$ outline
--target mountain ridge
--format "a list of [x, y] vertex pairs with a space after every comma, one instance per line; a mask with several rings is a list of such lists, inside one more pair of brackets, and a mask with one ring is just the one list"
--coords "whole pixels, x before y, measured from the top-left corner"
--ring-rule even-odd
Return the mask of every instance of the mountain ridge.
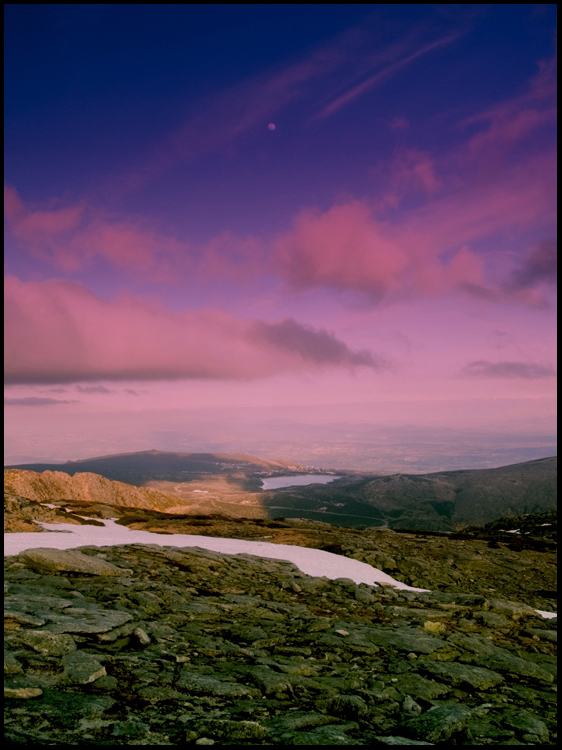
[[[458, 525], [481, 525], [502, 516], [556, 510], [557, 458], [550, 457], [493, 469], [473, 469], [421, 474], [370, 475], [351, 473], [329, 483], [261, 491], [261, 477], [282, 472], [295, 475], [299, 474], [297, 466], [257, 459], [260, 464], [240, 460], [244, 454], [169, 454], [161, 451], [126, 454], [131, 460], [116, 468], [115, 461], [122, 461], [122, 455], [112, 456], [110, 462], [97, 458], [80, 462], [80, 466], [89, 468], [97, 463], [106, 468], [105, 475], [94, 472], [74, 472], [77, 462], [38, 472], [21, 468], [5, 468], [5, 489], [10, 493], [41, 502], [99, 502], [103, 504], [152, 509], [177, 514], [224, 514], [229, 516], [255, 518], [296, 517], [348, 526], [384, 526], [432, 531], [454, 531]], [[117, 474], [121, 477], [131, 474], [135, 482], [112, 478]], [[146, 461], [147, 454], [157, 462]], [[178, 469], [178, 455], [183, 462]]]

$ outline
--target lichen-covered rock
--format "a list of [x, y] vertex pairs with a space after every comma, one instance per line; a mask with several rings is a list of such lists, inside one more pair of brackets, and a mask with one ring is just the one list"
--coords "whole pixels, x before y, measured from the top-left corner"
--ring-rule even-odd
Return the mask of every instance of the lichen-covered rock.
[[[11, 613], [5, 635], [6, 737], [17, 744], [137, 744], [160, 745], [205, 744], [302, 745], [483, 744], [549, 744], [555, 730], [555, 639], [534, 637], [529, 629], [540, 630], [541, 620], [491, 612], [488, 598], [470, 593], [398, 591], [389, 587], [367, 587], [368, 597], [356, 596], [361, 588], [350, 582], [309, 578], [287, 563], [248, 556], [228, 556], [196, 549], [134, 545], [81, 550], [87, 559], [101, 560], [129, 574], [103, 576], [54, 569], [47, 574], [28, 562], [7, 558], [5, 565]], [[484, 612], [507, 619], [512, 625], [497, 631], [490, 628]], [[442, 624], [446, 630], [437, 634], [428, 631], [423, 622]], [[554, 631], [556, 622], [548, 621], [548, 632]]]
[[67, 682], [74, 684], [83, 685], [93, 682], [106, 674], [106, 670], [104, 666], [97, 661], [94, 657], [82, 650], [74, 651], [63, 656], [62, 662], [64, 666], [64, 674]]
[[423, 714], [408, 721], [405, 726], [409, 734], [415, 739], [420, 739], [434, 743], [447, 741], [466, 727], [471, 714], [470, 710], [460, 704], [446, 703], [432, 708]]
[[42, 571], [63, 571], [105, 576], [124, 575], [125, 571], [106, 561], [98, 558], [85, 555], [75, 550], [61, 550], [50, 548], [33, 548], [20, 553], [20, 559], [33, 568]]

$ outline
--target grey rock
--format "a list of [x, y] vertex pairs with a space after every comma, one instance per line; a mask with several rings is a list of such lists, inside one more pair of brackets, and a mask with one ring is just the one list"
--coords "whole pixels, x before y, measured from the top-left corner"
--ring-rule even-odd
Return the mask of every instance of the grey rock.
[[19, 558], [31, 567], [40, 571], [62, 571], [82, 573], [93, 575], [109, 576], [124, 575], [127, 571], [101, 559], [89, 556], [74, 550], [60, 550], [49, 548], [36, 548], [21, 552]]
[[417, 740], [413, 740], [405, 737], [397, 736], [378, 736], [374, 738], [379, 744], [388, 745], [433, 745], [434, 743]]
[[437, 662], [428, 660], [420, 663], [420, 667], [425, 671], [454, 686], [466, 686], [478, 690], [487, 690], [497, 685], [502, 682], [504, 678], [499, 674], [490, 670], [456, 662]]
[[41, 696], [43, 692], [40, 688], [32, 687], [24, 687], [16, 688], [4, 687], [4, 697], [9, 698], [22, 700], [26, 700], [32, 698], [37, 698]]
[[[288, 569], [285, 563], [152, 545], [130, 545], [126, 547], [83, 548], [84, 556], [134, 570], [128, 577], [77, 574], [70, 581], [60, 571], [42, 575], [6, 560], [11, 607], [26, 623], [9, 620], [5, 639], [8, 652], [6, 686], [11, 691], [43, 691], [34, 700], [12, 699], [6, 702], [6, 735], [9, 741], [37, 744], [318, 744], [544, 744], [554, 730], [555, 693], [551, 682], [516, 673], [520, 658], [535, 675], [547, 673], [554, 679], [555, 642], [530, 631], [541, 630], [541, 620], [528, 616], [519, 624], [510, 604], [504, 612], [493, 611], [485, 597], [444, 592], [406, 592], [387, 587], [372, 588], [311, 578]], [[89, 660], [77, 682], [67, 681], [72, 657]], [[490, 668], [483, 661], [500, 658], [513, 670]], [[403, 537], [387, 531], [384, 537], [399, 546]], [[500, 630], [488, 626], [502, 617], [508, 624]], [[441, 628], [444, 634], [433, 635], [422, 623]], [[356, 592], [366, 591], [375, 601], [361, 601]], [[109, 673], [85, 683], [105, 668]], [[362, 534], [352, 534], [356, 549]], [[393, 554], [402, 565], [399, 548]], [[542, 630], [555, 628], [550, 620]]]
[[405, 728], [414, 739], [421, 739], [433, 743], [446, 741], [466, 727], [472, 712], [459, 704], [453, 703], [447, 703], [432, 708], [420, 716], [410, 720], [405, 724]]
[[112, 733], [112, 736], [126, 738], [136, 738], [144, 736], [150, 731], [149, 726], [136, 717], [123, 721], [119, 721], [115, 722]]
[[33, 627], [38, 627], [45, 624], [45, 619], [33, 616], [20, 611], [10, 610], [4, 610], [4, 630], [19, 628], [22, 625], [27, 625]]
[[80, 650], [81, 651], [74, 651], [63, 656], [64, 674], [66, 679], [69, 683], [81, 685], [93, 682], [97, 679], [106, 675], [106, 668], [96, 660], [92, 655]]
[[262, 666], [251, 670], [248, 675], [249, 679], [264, 695], [282, 699], [287, 692], [292, 694], [293, 688], [291, 678], [284, 674], [280, 674], [267, 667]]
[[528, 628], [526, 632], [533, 636], [537, 636], [539, 639], [548, 641], [552, 643], [557, 643], [557, 630], [551, 630], [536, 628]]
[[498, 649], [494, 654], [477, 656], [478, 663], [495, 670], [503, 671], [522, 677], [530, 677], [548, 683], [552, 683], [554, 679], [553, 675], [538, 665], [532, 662], [517, 656], [503, 649]]
[[414, 714], [416, 715], [422, 713], [422, 708], [410, 695], [406, 694], [404, 699], [402, 703], [402, 711], [407, 714]]
[[107, 632], [131, 620], [133, 616], [129, 613], [115, 610], [89, 610], [81, 608], [70, 608], [65, 611], [65, 615], [48, 614], [49, 623], [46, 629], [53, 633], [74, 633], [78, 634], [101, 633]]
[[259, 691], [234, 682], [229, 682], [213, 677], [206, 675], [196, 674], [185, 668], [181, 670], [178, 681], [178, 685], [196, 693], [208, 694], [223, 697], [228, 697], [235, 698], [259, 695]]
[[424, 634], [421, 630], [415, 628], [405, 627], [399, 627], [390, 629], [374, 628], [369, 628], [369, 637], [375, 644], [385, 646], [392, 646], [398, 649], [409, 652], [429, 654], [446, 645], [446, 641], [429, 635]]
[[18, 635], [18, 641], [29, 647], [35, 651], [41, 654], [53, 656], [63, 656], [76, 650], [76, 644], [71, 635], [54, 633], [44, 630], [27, 630]]
[[364, 716], [368, 713], [368, 707], [364, 700], [360, 697], [355, 695], [346, 695], [342, 694], [334, 697], [330, 702], [328, 706], [329, 711], [336, 716], [340, 716], [347, 719], [357, 719]]
[[297, 712], [290, 713], [285, 716], [270, 720], [269, 724], [281, 733], [300, 731], [307, 729], [320, 727], [329, 724], [335, 723], [340, 720], [330, 715], [313, 712]]
[[425, 678], [416, 673], [405, 673], [397, 676], [397, 680], [394, 687], [402, 693], [419, 699], [428, 700], [435, 699], [449, 692], [450, 688], [440, 683]]
[[9, 676], [22, 675], [24, 671], [21, 664], [15, 656], [14, 654], [4, 649], [4, 674]]
[[225, 719], [212, 719], [196, 723], [196, 730], [215, 739], [232, 741], [239, 740], [258, 740], [266, 738], [268, 734], [267, 728], [258, 722], [245, 720], [236, 721]]
[[526, 734], [531, 734], [537, 737], [542, 742], [548, 742], [549, 738], [549, 732], [547, 727], [542, 719], [523, 709], [516, 712], [504, 715], [502, 722], [504, 726], [509, 727]]
[[292, 744], [297, 745], [357, 745], [363, 743], [348, 736], [347, 732], [358, 729], [358, 725], [353, 723], [348, 723], [341, 725], [331, 725], [323, 727], [307, 732], [298, 733], [291, 738]]

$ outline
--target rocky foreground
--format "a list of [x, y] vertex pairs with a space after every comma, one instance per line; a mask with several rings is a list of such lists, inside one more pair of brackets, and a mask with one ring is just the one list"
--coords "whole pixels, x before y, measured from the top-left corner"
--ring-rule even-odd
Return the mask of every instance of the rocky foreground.
[[412, 592], [305, 576], [292, 564], [245, 555], [228, 556], [199, 549], [134, 545], [65, 551], [37, 548], [6, 559], [6, 735], [9, 742], [20, 744], [243, 745], [420, 745], [555, 744], [556, 620], [542, 618], [527, 604], [508, 601], [498, 593]]

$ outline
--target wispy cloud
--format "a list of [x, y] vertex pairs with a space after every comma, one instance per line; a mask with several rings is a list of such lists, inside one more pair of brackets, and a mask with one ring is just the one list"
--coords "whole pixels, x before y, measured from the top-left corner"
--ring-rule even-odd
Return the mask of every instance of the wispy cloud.
[[81, 385], [77, 385], [76, 387], [79, 392], [84, 393], [93, 393], [106, 394], [110, 394], [116, 392], [109, 389], [104, 386], [98, 385], [89, 385], [85, 386]]
[[311, 121], [325, 119], [333, 114], [370, 90], [383, 83], [396, 73], [403, 69], [411, 63], [434, 50], [452, 43], [461, 36], [459, 31], [442, 37], [425, 45], [411, 53], [404, 56], [388, 65], [381, 70], [371, 75], [365, 80], [355, 85], [347, 91], [336, 98], [320, 112], [311, 119]]
[[468, 377], [483, 378], [540, 379], [555, 376], [555, 371], [553, 367], [539, 364], [513, 361], [508, 361], [492, 362], [485, 360], [478, 360], [467, 364], [461, 371], [461, 375]]
[[[221, 151], [257, 127], [264, 127], [296, 102], [304, 103], [308, 112], [322, 106], [321, 112], [306, 122], [325, 118], [424, 55], [454, 42], [463, 32], [457, 29], [429, 42], [421, 40], [429, 34], [422, 26], [399, 33], [392, 42], [383, 40], [377, 30], [379, 23], [373, 14], [364, 18], [361, 26], [349, 28], [310, 51], [299, 59], [272, 70], [250, 77], [219, 93], [195, 103], [193, 113], [186, 118], [183, 124], [159, 143], [139, 167], [123, 177], [113, 188], [119, 191], [133, 190], [181, 163], [192, 161], [205, 154]], [[323, 107], [320, 102], [331, 102]]]
[[63, 400], [44, 397], [24, 397], [20, 398], [4, 398], [4, 406], [41, 406], [57, 404], [62, 404], [79, 403], [75, 400]]
[[24, 204], [13, 186], [4, 186], [4, 202], [6, 222], [11, 238], [23, 249], [38, 259], [42, 260], [65, 272], [73, 272], [85, 269], [98, 259], [102, 259], [116, 267], [141, 276], [148, 276], [158, 281], [169, 281], [177, 276], [178, 267], [184, 270], [191, 256], [192, 247], [169, 236], [164, 235], [137, 218], [120, 218], [85, 203], [57, 208], [32, 207]]
[[[534, 287], [553, 281], [556, 264], [554, 243], [544, 242], [521, 261], [504, 252], [496, 279], [487, 278], [486, 254], [473, 249], [492, 237], [497, 248], [498, 238], [554, 225], [556, 214], [556, 157], [552, 138], [542, 139], [542, 126], [553, 121], [553, 65], [544, 63], [523, 93], [464, 122], [478, 125], [479, 131], [439, 158], [415, 149], [397, 150], [389, 163], [387, 189], [377, 200], [352, 201], [321, 211], [305, 210], [297, 216], [292, 229], [279, 237], [275, 245], [276, 271], [292, 285], [302, 289], [320, 287], [363, 292], [373, 301], [422, 295], [433, 296], [459, 291], [489, 301], [511, 300], [537, 307], [546, 304]], [[534, 148], [520, 151], [523, 143], [536, 136]], [[415, 196], [415, 209], [403, 207]]]

